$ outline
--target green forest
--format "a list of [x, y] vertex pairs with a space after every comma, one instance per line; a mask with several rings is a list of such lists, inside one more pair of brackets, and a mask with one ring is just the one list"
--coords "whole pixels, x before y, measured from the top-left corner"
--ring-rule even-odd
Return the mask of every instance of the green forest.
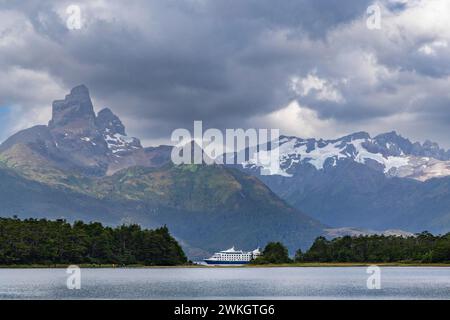
[[182, 249], [176, 240], [171, 236], [167, 227], [163, 227], [153, 230], [146, 230], [137, 225], [124, 225], [113, 228], [104, 226], [100, 223], [86, 223], [78, 221], [71, 224], [63, 220], [50, 221], [45, 219], [30, 219], [22, 220], [15, 218], [0, 218], [0, 265], [21, 265], [84, 264], [147, 265], [177, 265], [186, 263], [187, 259]]
[[[163, 266], [187, 264], [187, 259], [181, 247], [165, 226], [154, 230], [143, 229], [137, 225], [124, 225], [113, 228], [105, 226], [98, 222], [86, 223], [78, 221], [71, 224], [64, 220], [29, 219], [23, 220], [16, 218], [0, 218], [0, 265], [8, 266], [15, 265], [62, 265], [69, 264], [128, 265]], [[450, 234], [435, 236], [428, 232], [423, 232], [414, 236], [408, 237], [375, 235], [354, 237], [346, 236], [330, 240], [319, 236], [305, 253], [298, 249], [293, 259], [289, 257], [288, 249], [281, 242], [271, 242], [264, 248], [262, 256], [253, 261], [254, 264], [299, 263], [317, 262], [322, 263], [377, 263], [403, 262], [424, 263], [450, 263]]]
[[253, 263], [258, 264], [317, 262], [324, 263], [373, 263], [409, 262], [414, 263], [450, 263], [450, 233], [439, 236], [435, 236], [428, 232], [423, 232], [414, 236], [408, 237], [375, 235], [354, 237], [346, 236], [329, 240], [323, 237], [318, 237], [310, 248], [304, 253], [299, 249], [295, 254], [295, 258], [290, 260], [287, 249], [281, 242], [270, 243], [264, 248], [262, 257], [257, 258]]

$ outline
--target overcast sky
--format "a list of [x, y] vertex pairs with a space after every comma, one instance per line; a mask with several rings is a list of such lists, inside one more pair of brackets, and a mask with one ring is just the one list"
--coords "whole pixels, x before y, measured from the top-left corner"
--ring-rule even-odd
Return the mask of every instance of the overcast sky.
[[[89, 88], [97, 111], [108, 106], [124, 121], [129, 134], [140, 137], [146, 145], [168, 142], [173, 128], [192, 128], [194, 120], [203, 120], [205, 127], [230, 128], [280, 128], [282, 133], [304, 137], [335, 137], [356, 131], [367, 131], [372, 134], [395, 130], [414, 141], [433, 140], [450, 149], [450, 0], [384, 0], [380, 1], [288, 0], [240, 0], [76, 1], [22, 1], [0, 0], [0, 142], [15, 131], [34, 125], [47, 123], [51, 115], [51, 102], [64, 96], [74, 86], [85, 83]], [[67, 6], [76, 3], [81, 9], [82, 26], [80, 30], [67, 29]], [[367, 26], [367, 7], [375, 3], [381, 8], [381, 29], [370, 30]]]

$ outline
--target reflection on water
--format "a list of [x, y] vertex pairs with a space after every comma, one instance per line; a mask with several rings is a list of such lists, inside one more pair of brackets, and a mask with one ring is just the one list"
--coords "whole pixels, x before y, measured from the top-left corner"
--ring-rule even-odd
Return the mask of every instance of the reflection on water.
[[65, 269], [0, 269], [0, 299], [381, 299], [450, 299], [450, 268], [440, 267], [381, 267], [381, 290], [369, 290], [367, 286], [368, 275], [365, 267], [325, 267], [323, 268], [159, 268], [137, 269], [81, 269], [81, 290], [68, 290], [66, 285], [67, 275]]

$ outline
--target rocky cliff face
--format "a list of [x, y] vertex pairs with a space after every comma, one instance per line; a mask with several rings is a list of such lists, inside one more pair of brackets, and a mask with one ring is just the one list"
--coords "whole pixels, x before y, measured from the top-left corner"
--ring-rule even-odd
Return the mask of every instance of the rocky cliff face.
[[0, 158], [11, 166], [18, 167], [35, 167], [43, 164], [61, 170], [96, 176], [100, 176], [113, 173], [119, 170], [133, 165], [154, 166], [157, 157], [158, 166], [169, 159], [167, 147], [155, 148], [143, 148], [138, 138], [127, 136], [124, 125], [118, 117], [108, 108], [102, 109], [96, 115], [87, 86], [81, 85], [72, 89], [64, 100], [55, 100], [52, 105], [52, 118], [47, 126], [40, 125], [19, 132], [8, 139], [0, 147]]
[[95, 130], [96, 128], [95, 123], [96, 117], [91, 99], [87, 87], [83, 85], [79, 85], [71, 90], [70, 94], [66, 95], [65, 100], [57, 100], [52, 103], [52, 118], [49, 123], [48, 127], [53, 130], [66, 131], [72, 130], [78, 132], [88, 130]]

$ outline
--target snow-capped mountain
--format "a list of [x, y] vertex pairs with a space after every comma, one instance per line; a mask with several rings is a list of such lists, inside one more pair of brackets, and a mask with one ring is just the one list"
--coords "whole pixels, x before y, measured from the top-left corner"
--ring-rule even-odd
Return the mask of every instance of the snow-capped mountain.
[[[311, 139], [306, 139], [284, 136], [280, 137], [279, 146], [280, 165], [281, 169], [280, 174], [288, 177], [294, 174], [296, 167], [309, 164], [317, 170], [322, 170], [326, 167], [337, 166], [340, 162], [349, 160], [368, 166], [373, 169], [383, 172], [388, 177], [394, 177], [411, 178], [422, 181], [437, 177], [450, 176], [450, 152], [442, 149], [435, 143], [428, 141], [422, 144], [418, 142], [413, 143], [394, 132], [381, 134], [373, 138], [366, 132], [359, 132], [335, 140]], [[258, 168], [262, 166], [257, 161], [258, 157], [255, 153], [247, 162], [243, 163], [244, 168]]]
[[139, 139], [127, 136], [124, 126], [119, 118], [108, 108], [102, 109], [96, 115], [87, 86], [81, 85], [72, 89], [65, 99], [54, 101], [52, 105], [52, 118], [47, 126], [41, 125], [20, 131], [0, 145], [0, 159], [11, 167], [51, 168], [91, 175], [100, 176], [113, 173], [121, 169], [135, 165], [152, 166], [168, 160], [171, 148], [167, 146], [163, 146], [155, 148], [143, 148]]
[[[326, 224], [336, 227], [352, 227], [375, 230], [400, 229], [415, 232], [430, 230], [434, 232], [447, 232], [450, 225], [450, 152], [442, 149], [437, 144], [428, 141], [424, 143], [414, 143], [394, 132], [386, 133], [373, 137], [363, 131], [333, 140], [315, 139], [303, 139], [295, 137], [281, 136], [279, 144], [280, 170], [278, 174], [261, 175], [263, 165], [258, 160], [257, 153], [236, 167], [258, 177], [278, 195], [289, 203]], [[246, 155], [251, 154], [245, 149]]]
[[142, 149], [142, 144], [141, 146], [140, 140], [134, 137], [128, 137], [125, 132], [125, 128], [121, 121], [117, 116], [113, 114], [111, 110], [107, 108], [100, 110], [96, 119], [97, 128], [100, 130], [107, 145], [109, 152], [111, 152], [113, 156], [118, 157], [131, 151], [138, 149]]

